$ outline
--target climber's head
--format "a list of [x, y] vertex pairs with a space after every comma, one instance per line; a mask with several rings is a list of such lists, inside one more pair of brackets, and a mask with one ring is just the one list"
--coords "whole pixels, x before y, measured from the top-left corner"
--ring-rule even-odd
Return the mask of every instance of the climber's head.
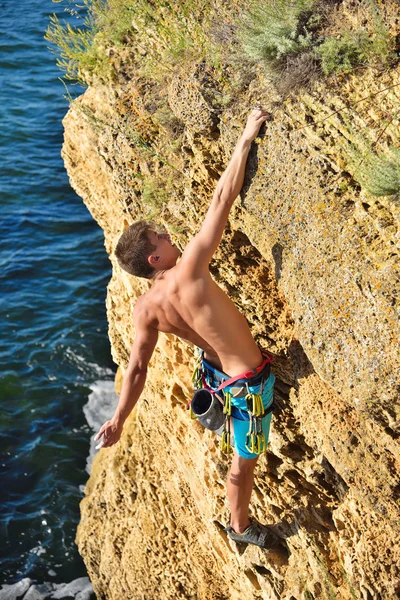
[[115, 252], [119, 264], [124, 270], [133, 275], [150, 279], [154, 278], [158, 272], [167, 270], [175, 266], [180, 254], [179, 249], [171, 243], [170, 236], [160, 226], [153, 222], [141, 220], [133, 224], [124, 231], [117, 244]]

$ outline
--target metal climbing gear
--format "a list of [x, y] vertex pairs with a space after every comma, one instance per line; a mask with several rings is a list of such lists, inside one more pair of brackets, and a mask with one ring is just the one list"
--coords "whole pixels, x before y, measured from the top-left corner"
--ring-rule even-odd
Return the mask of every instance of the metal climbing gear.
[[246, 437], [246, 442], [245, 446], [247, 450], [251, 453], [259, 455], [266, 451], [266, 442], [265, 435], [262, 428], [262, 417], [258, 416], [250, 415], [250, 422], [249, 431]]
[[201, 354], [196, 361], [194, 369], [192, 376], [192, 382], [195, 388], [195, 389], [199, 389], [202, 385], [202, 369], [201, 367], [202, 363], [202, 359]]
[[225, 416], [224, 427], [221, 436], [220, 444], [220, 448], [222, 452], [228, 452], [231, 448], [231, 425], [232, 403], [232, 394], [228, 391], [223, 391], [224, 401], [223, 412]]
[[266, 414], [263, 402], [261, 395], [252, 393], [248, 393], [245, 398], [246, 400], [247, 410], [249, 414], [249, 430], [246, 439], [245, 447], [250, 453], [260, 454], [266, 451], [266, 441], [262, 426], [262, 421]]
[[264, 406], [263, 401], [261, 395], [252, 393], [248, 393], [245, 398], [248, 412], [257, 417], [264, 414]]
[[[202, 357], [200, 353], [197, 359], [192, 376], [192, 381], [195, 392], [202, 388], [202, 377], [203, 379], [201, 364], [202, 366]], [[189, 409], [190, 419], [194, 420], [198, 418], [198, 415], [193, 412], [192, 405], [191, 401], [188, 407]]]
[[[224, 380], [215, 390], [207, 384], [202, 367], [202, 354], [201, 352], [194, 369], [192, 380], [196, 391], [190, 404], [190, 417], [194, 419], [198, 418], [205, 427], [214, 430], [221, 428], [216, 426], [217, 421], [215, 417], [219, 402], [218, 392], [222, 392], [223, 400], [221, 398], [221, 416], [223, 420], [223, 430], [221, 436], [220, 448], [222, 452], [229, 452], [231, 445], [232, 392], [223, 389], [240, 380], [246, 380], [247, 394], [245, 398], [249, 420], [249, 431], [246, 437], [246, 449], [253, 454], [260, 454], [266, 451], [266, 441], [262, 426], [262, 419], [273, 410], [272, 405], [265, 411], [261, 394], [249, 393], [249, 381], [262, 373], [273, 359], [272, 355], [266, 354], [263, 362], [259, 367]], [[201, 417], [206, 417], [213, 412], [213, 426], [210, 427], [209, 419]], [[201, 412], [204, 406], [206, 412]]]
[[229, 452], [231, 448], [231, 418], [226, 413], [225, 417], [224, 428], [221, 435], [220, 446], [221, 451], [224, 452]]
[[232, 395], [229, 391], [225, 391], [224, 394], [224, 402], [223, 413], [228, 416], [231, 416], [232, 412]]

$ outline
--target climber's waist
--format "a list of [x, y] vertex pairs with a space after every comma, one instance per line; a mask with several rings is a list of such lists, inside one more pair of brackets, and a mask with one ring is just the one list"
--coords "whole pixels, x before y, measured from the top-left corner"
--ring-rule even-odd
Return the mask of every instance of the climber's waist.
[[[238, 379], [225, 390], [231, 393], [233, 397], [239, 397], [244, 396], [249, 393], [249, 388], [253, 388], [259, 386], [269, 378], [271, 373], [271, 365], [269, 361], [258, 374], [247, 378]], [[221, 384], [230, 379], [230, 376], [219, 370], [207, 362], [203, 355], [202, 362], [202, 373], [207, 383], [212, 389], [216, 390]]]

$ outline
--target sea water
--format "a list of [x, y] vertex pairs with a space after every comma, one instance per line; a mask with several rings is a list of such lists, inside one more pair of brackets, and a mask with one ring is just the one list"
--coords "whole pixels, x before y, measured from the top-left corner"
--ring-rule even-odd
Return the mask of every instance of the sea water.
[[[66, 582], [87, 574], [74, 542], [79, 515], [79, 505], [87, 477], [88, 459], [93, 428], [101, 424], [94, 417], [102, 406], [106, 419], [116, 400], [112, 382], [115, 369], [110, 356], [105, 310], [106, 285], [110, 276], [110, 265], [103, 246], [103, 235], [82, 202], [71, 189], [60, 155], [63, 133], [61, 121], [68, 108], [59, 71], [43, 37], [52, 12], [68, 19], [63, 6], [47, 0], [2, 0], [0, 4], [0, 84], [0, 159], [1, 208], [0, 217], [0, 362], [0, 458], [1, 480], [0, 554], [0, 583], [13, 583], [26, 576], [38, 581]], [[83, 91], [75, 87], [70, 89], [74, 97]]]

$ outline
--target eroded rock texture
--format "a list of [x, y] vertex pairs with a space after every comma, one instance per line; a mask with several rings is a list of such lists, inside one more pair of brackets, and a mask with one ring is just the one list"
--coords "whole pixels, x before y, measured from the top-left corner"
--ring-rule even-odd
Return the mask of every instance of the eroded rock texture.
[[[151, 363], [146, 390], [124, 428], [120, 444], [97, 455], [87, 487], [78, 534], [78, 544], [99, 600], [173, 599], [220, 600], [340, 598], [392, 599], [400, 593], [399, 499], [398, 328], [395, 309], [398, 302], [398, 205], [389, 198], [374, 199], [362, 192], [346, 159], [346, 150], [361, 130], [378, 135], [384, 114], [394, 111], [400, 100], [400, 87], [393, 87], [384, 94], [379, 91], [400, 82], [398, 69], [380, 76], [348, 77], [336, 90], [323, 88], [278, 107], [250, 154], [244, 190], [234, 207], [224, 238], [212, 264], [212, 274], [245, 314], [257, 340], [275, 353], [276, 398], [280, 408], [273, 420], [269, 451], [259, 462], [252, 501], [253, 513], [260, 521], [274, 524], [284, 543], [279, 551], [269, 553], [253, 547], [241, 548], [228, 539], [223, 529], [229, 516], [225, 492], [225, 479], [230, 460], [221, 454], [215, 437], [190, 419], [185, 405], [191, 394], [192, 347], [163, 334]], [[72, 184], [104, 231], [106, 247], [114, 267], [108, 290], [107, 308], [113, 356], [123, 371], [134, 335], [130, 307], [148, 287], [148, 283], [122, 273], [111, 253], [122, 230], [136, 219], [156, 213], [181, 246], [198, 230], [217, 180], [227, 162], [252, 104], [262, 101], [267, 107], [274, 95], [261, 75], [226, 108], [216, 111], [208, 92], [210, 78], [199, 66], [179, 72], [162, 94], [136, 77], [112, 87], [92, 87], [73, 104], [65, 120], [64, 159]], [[161, 96], [169, 118], [156, 118]], [[398, 134], [396, 120], [385, 133], [395, 141]], [[168, 190], [157, 197], [159, 183], [168, 180]], [[153, 187], [151, 193], [142, 194], [146, 177]], [[353, 104], [358, 111], [341, 110]]]

